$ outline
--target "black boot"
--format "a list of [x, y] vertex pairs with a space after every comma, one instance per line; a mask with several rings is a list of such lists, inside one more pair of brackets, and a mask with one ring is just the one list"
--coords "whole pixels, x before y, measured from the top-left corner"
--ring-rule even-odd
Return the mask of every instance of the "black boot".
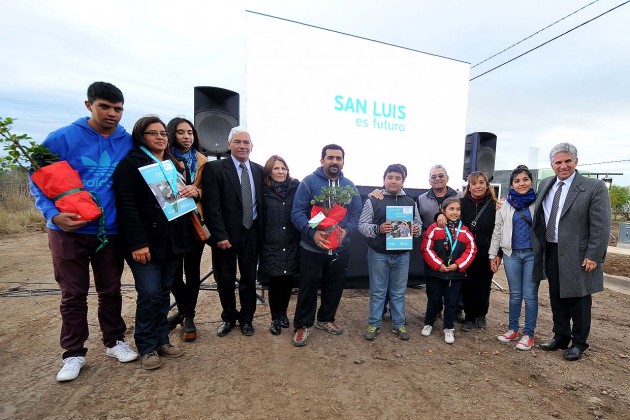
[[277, 319], [275, 319], [271, 321], [270, 332], [274, 335], [280, 335], [281, 333], [281, 321]]
[[174, 330], [177, 326], [177, 325], [182, 324], [184, 319], [184, 315], [178, 312], [174, 315], [168, 318], [169, 332]]
[[283, 328], [288, 328], [290, 327], [290, 323], [287, 315], [286, 313], [281, 317], [280, 322], [280, 326]]
[[186, 342], [190, 342], [194, 341], [197, 337], [197, 332], [195, 323], [193, 318], [187, 317], [183, 321], [183, 340]]

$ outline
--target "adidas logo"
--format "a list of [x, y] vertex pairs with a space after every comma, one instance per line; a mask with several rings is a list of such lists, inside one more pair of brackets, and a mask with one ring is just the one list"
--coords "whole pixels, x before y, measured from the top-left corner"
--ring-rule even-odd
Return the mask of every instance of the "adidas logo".
[[87, 157], [82, 157], [81, 160], [85, 168], [91, 175], [90, 179], [84, 180], [84, 186], [88, 189], [95, 189], [103, 187], [111, 188], [113, 185], [112, 177], [118, 162], [112, 163], [109, 153], [106, 151], [100, 155], [99, 163]]

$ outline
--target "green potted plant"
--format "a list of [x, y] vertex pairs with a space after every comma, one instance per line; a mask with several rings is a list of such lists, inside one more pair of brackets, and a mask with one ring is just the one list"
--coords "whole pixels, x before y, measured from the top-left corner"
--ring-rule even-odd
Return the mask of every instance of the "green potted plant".
[[321, 188], [320, 195], [315, 196], [311, 201], [312, 206], [309, 223], [312, 227], [326, 232], [324, 236], [329, 242], [329, 247], [330, 252], [340, 246], [343, 238], [341, 229], [338, 225], [345, 216], [347, 212], [346, 206], [350, 204], [354, 196], [359, 194], [355, 188], [349, 185], [344, 187], [338, 186], [326, 186]]

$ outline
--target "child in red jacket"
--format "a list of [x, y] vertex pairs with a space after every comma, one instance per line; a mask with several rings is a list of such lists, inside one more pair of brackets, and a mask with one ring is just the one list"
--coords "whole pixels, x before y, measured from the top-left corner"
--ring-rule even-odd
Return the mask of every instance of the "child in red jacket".
[[461, 284], [465, 277], [465, 270], [473, 260], [477, 251], [473, 236], [467, 227], [463, 226], [460, 218], [461, 210], [459, 198], [452, 197], [444, 200], [442, 204], [442, 213], [447, 217], [447, 224], [443, 229], [435, 222], [428, 228], [422, 241], [421, 252], [424, 259], [431, 269], [427, 274], [427, 292], [428, 300], [423, 329], [421, 333], [425, 337], [431, 334], [435, 320], [442, 307], [442, 301], [444, 306], [444, 325], [445, 342], [449, 344], [454, 343], [454, 324]]

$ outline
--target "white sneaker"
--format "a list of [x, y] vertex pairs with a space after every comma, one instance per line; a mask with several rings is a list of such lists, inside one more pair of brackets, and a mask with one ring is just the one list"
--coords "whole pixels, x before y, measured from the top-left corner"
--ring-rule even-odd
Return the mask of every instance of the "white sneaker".
[[422, 336], [428, 336], [431, 334], [433, 327], [434, 326], [429, 325], [425, 325], [422, 330], [421, 333]]
[[510, 329], [506, 332], [498, 336], [497, 337], [498, 340], [505, 343], [509, 343], [512, 341], [518, 340], [518, 332]]
[[444, 339], [446, 343], [450, 344], [454, 343], [455, 339], [454, 338], [454, 329], [443, 329], [445, 337]]
[[58, 382], [69, 381], [73, 380], [78, 377], [81, 369], [85, 363], [85, 357], [79, 356], [74, 357], [68, 357], [63, 360], [63, 366], [56, 376], [56, 379]]
[[130, 346], [125, 342], [117, 339], [116, 345], [111, 348], [107, 348], [106, 353], [107, 356], [117, 358], [119, 361], [124, 363], [136, 360], [139, 354], [132, 350]]
[[526, 351], [531, 349], [533, 347], [534, 343], [534, 342], [533, 338], [528, 335], [523, 335], [521, 339], [516, 346], [516, 349], [522, 350]]

